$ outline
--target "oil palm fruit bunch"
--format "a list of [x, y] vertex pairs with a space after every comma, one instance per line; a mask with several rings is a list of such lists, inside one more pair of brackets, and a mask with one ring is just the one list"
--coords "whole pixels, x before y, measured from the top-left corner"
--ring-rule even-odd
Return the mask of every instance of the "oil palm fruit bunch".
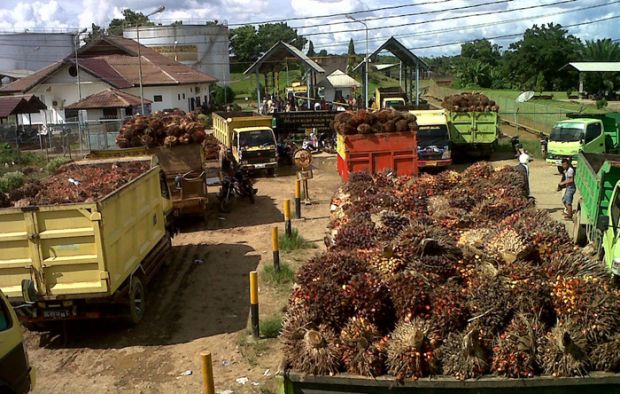
[[394, 275], [388, 283], [390, 294], [396, 315], [399, 320], [410, 321], [417, 317], [430, 318], [431, 309], [430, 302], [431, 283], [428, 278], [421, 274], [413, 271], [405, 271]]
[[473, 183], [481, 179], [485, 179], [490, 177], [495, 171], [492, 165], [484, 161], [480, 161], [469, 166], [461, 175], [461, 183]]
[[444, 253], [436, 255], [426, 255], [418, 258], [414, 258], [407, 266], [408, 270], [420, 273], [430, 278], [438, 278], [430, 284], [432, 288], [439, 285], [448, 279], [458, 276], [458, 268], [460, 264], [460, 255], [452, 254], [448, 251]]
[[513, 306], [506, 280], [502, 276], [481, 271], [480, 267], [477, 267], [478, 274], [470, 279], [466, 289], [467, 299], [467, 306], [473, 318], [475, 318], [480, 325], [493, 334], [499, 333], [505, 326], [512, 312]]
[[526, 187], [525, 177], [513, 168], [513, 167], [508, 166], [497, 170], [488, 178], [496, 187], [491, 191], [498, 197], [505, 197], [522, 198], [526, 197], [525, 193]]
[[378, 275], [382, 280], [387, 281], [391, 279], [395, 274], [403, 270], [406, 266], [405, 261], [394, 256], [391, 247], [387, 247], [382, 252], [374, 251], [374, 253], [368, 255], [368, 265], [369, 269]]
[[499, 337], [493, 349], [493, 354], [491, 368], [492, 371], [499, 375], [511, 378], [528, 378], [538, 374], [540, 370], [537, 361], [538, 341], [545, 335], [544, 325], [535, 318], [530, 317], [517, 313], [505, 330]]
[[450, 190], [458, 184], [461, 180], [461, 175], [455, 171], [449, 170], [447, 171], [443, 171], [435, 176], [435, 187], [434, 189], [436, 193], [442, 193], [446, 191]]
[[618, 329], [620, 318], [618, 306], [618, 300], [615, 294], [611, 289], [607, 281], [591, 277], [560, 277], [552, 283], [552, 301], [556, 312], [559, 318], [573, 324], [575, 328], [580, 329], [591, 343], [601, 343], [611, 337]]
[[488, 347], [489, 340], [484, 331], [478, 328], [465, 329], [462, 333], [450, 333], [445, 340], [439, 351], [444, 374], [453, 376], [457, 379], [461, 380], [473, 378], [477, 378], [485, 374], [489, 369], [489, 356], [490, 350]]
[[580, 376], [584, 376], [587, 372], [589, 363], [588, 350], [588, 340], [582, 331], [569, 322], [559, 321], [555, 327], [543, 338], [540, 351], [538, 353], [539, 363], [542, 367], [545, 374], [557, 377]]
[[532, 250], [530, 244], [519, 235], [515, 230], [508, 228], [502, 228], [498, 231], [487, 236], [485, 248], [490, 252], [500, 255], [506, 262], [510, 263], [517, 259], [528, 257]]
[[379, 213], [379, 219], [375, 225], [378, 231], [377, 237], [381, 240], [391, 240], [398, 236], [400, 232], [410, 224], [410, 220], [406, 217], [393, 211], [388, 211], [386, 210]]
[[455, 243], [451, 238], [446, 230], [420, 220], [412, 221], [411, 225], [403, 230], [394, 242], [394, 255], [406, 261], [410, 261], [423, 255], [430, 255], [442, 253], [446, 248], [451, 248], [455, 247]]
[[607, 342], [601, 343], [595, 346], [592, 351], [590, 357], [592, 366], [594, 370], [612, 372], [620, 372], [620, 352], [617, 350], [620, 349], [620, 334], [616, 334]]
[[548, 277], [552, 280], [554, 280], [559, 277], [593, 277], [603, 280], [608, 279], [609, 275], [604, 265], [599, 262], [580, 253], [562, 253], [553, 255], [551, 259], [545, 264], [543, 266]]
[[366, 249], [375, 246], [376, 231], [375, 227], [370, 218], [370, 214], [366, 212], [367, 213], [359, 213], [353, 216], [339, 228], [334, 238], [334, 243], [337, 248], [344, 250]]
[[344, 292], [347, 299], [353, 309], [355, 315], [360, 317], [375, 324], [381, 329], [386, 331], [392, 329], [394, 324], [394, 309], [389, 294], [389, 290], [387, 287], [376, 274], [367, 272], [353, 276], [350, 282], [344, 286]]
[[515, 311], [530, 317], [537, 317], [543, 322], [551, 325], [555, 322], [556, 318], [551, 299], [551, 289], [543, 268], [526, 261], [518, 260], [513, 263], [505, 265], [501, 268], [501, 273], [507, 280], [511, 302]]
[[502, 220], [516, 212], [521, 211], [532, 204], [526, 199], [522, 197], [499, 197], [494, 199], [487, 199], [476, 205], [472, 212], [472, 215], [482, 222], [490, 221], [495, 223]]
[[299, 354], [300, 349], [302, 345], [305, 333], [314, 326], [310, 323], [310, 318], [304, 308], [298, 305], [290, 305], [283, 319], [280, 336], [284, 354], [287, 356], [289, 362], [293, 361], [290, 358]]
[[352, 198], [356, 198], [369, 192], [373, 192], [374, 182], [372, 176], [366, 172], [355, 172], [350, 174], [348, 182], [344, 186], [344, 193], [349, 194]]
[[341, 349], [343, 363], [347, 372], [360, 375], [375, 377], [383, 374], [385, 369], [385, 362], [387, 354], [386, 349], [386, 339], [382, 337], [378, 328], [366, 319], [358, 317], [353, 317], [349, 321], [343, 328], [340, 334], [340, 340], [339, 345]]
[[429, 339], [430, 327], [429, 322], [421, 319], [415, 319], [410, 322], [400, 322], [395, 328], [390, 338], [387, 343], [387, 360], [388, 372], [398, 380], [403, 380], [409, 378], [418, 378], [434, 374], [438, 372], [438, 365], [435, 353]]
[[466, 299], [461, 284], [456, 280], [449, 280], [449, 281], [433, 290], [430, 296], [431, 314], [430, 322], [431, 322], [432, 331], [437, 334], [439, 338], [446, 338], [449, 333], [454, 332], [459, 332], [465, 327], [469, 313], [466, 306]]
[[318, 329], [310, 329], [305, 331], [304, 336], [295, 355], [291, 357], [291, 362], [294, 369], [301, 372], [316, 375], [332, 375], [339, 372], [341, 365], [341, 354], [335, 334], [330, 328], [320, 325]]

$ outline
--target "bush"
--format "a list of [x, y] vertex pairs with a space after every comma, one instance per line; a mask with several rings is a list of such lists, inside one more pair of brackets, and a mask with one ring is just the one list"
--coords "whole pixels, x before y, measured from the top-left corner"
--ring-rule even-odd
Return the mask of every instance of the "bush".
[[277, 315], [270, 318], [260, 322], [260, 330], [262, 338], [274, 338], [278, 337], [279, 333], [281, 332], [282, 326], [282, 317]]
[[284, 234], [279, 234], [278, 240], [279, 242], [279, 246], [281, 251], [291, 251], [300, 249], [304, 249], [315, 248], [316, 245], [306, 240], [299, 234], [297, 229], [292, 229], [291, 236], [289, 237]]
[[266, 265], [263, 270], [263, 277], [266, 282], [272, 284], [278, 284], [280, 285], [294, 282], [295, 274], [292, 269], [285, 263], [281, 262], [280, 265], [280, 272], [276, 272], [273, 264]]
[[24, 184], [24, 174], [18, 170], [13, 172], [9, 172], [0, 177], [0, 192], [8, 193], [9, 192], [20, 187]]
[[50, 161], [46, 166], [46, 169], [48, 173], [52, 174], [56, 173], [59, 168], [63, 165], [71, 161], [72, 160], [66, 159], [68, 158], [58, 157], [60, 158], [55, 158], [51, 160]]
[[569, 100], [572, 95], [572, 89], [568, 89], [566, 92], [567, 97]]
[[214, 94], [215, 105], [222, 105], [229, 104], [233, 102], [235, 98], [235, 94], [233, 90], [228, 86], [223, 87], [221, 86], [216, 86]]
[[602, 109], [607, 107], [608, 103], [606, 99], [604, 98], [603, 98], [596, 101], [596, 105], [597, 109]]

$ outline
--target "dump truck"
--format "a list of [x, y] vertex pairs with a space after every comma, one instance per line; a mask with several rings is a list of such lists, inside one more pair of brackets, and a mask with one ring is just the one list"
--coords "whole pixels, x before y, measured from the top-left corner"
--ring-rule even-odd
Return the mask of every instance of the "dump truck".
[[272, 128], [273, 120], [272, 116], [266, 116], [251, 112], [213, 112], [213, 119], [214, 135], [225, 148], [230, 159], [242, 168], [250, 170], [266, 170], [269, 175], [273, 175], [277, 167], [277, 145], [275, 136]]
[[450, 111], [448, 114], [450, 138], [454, 152], [476, 152], [483, 156], [489, 156], [495, 149], [497, 145], [499, 136], [498, 121], [498, 114], [495, 112], [456, 112]]
[[164, 263], [171, 248], [171, 243], [166, 216], [171, 208], [170, 195], [164, 175], [153, 156], [80, 161], [74, 165], [106, 168], [123, 163], [141, 162], [145, 171], [108, 194], [98, 199], [88, 198], [84, 202], [26, 206], [22, 208], [12, 207], [0, 209], [0, 288], [17, 308], [19, 318], [26, 326], [36, 328], [39, 324], [54, 320], [94, 319], [119, 315], [135, 325], [142, 320], [147, 306], [146, 287]]
[[416, 105], [410, 103], [407, 94], [399, 87], [388, 87], [384, 88], [377, 88], [375, 92], [375, 99], [370, 108], [372, 110], [391, 108], [402, 111], [415, 110], [417, 109], [421, 110], [428, 109], [431, 108], [425, 100], [418, 100], [420, 104]]
[[30, 365], [26, 347], [22, 333], [22, 328], [15, 312], [2, 291], [0, 289], [0, 392], [5, 393], [14, 393], [18, 394], [27, 393], [34, 388], [36, 374], [34, 368]]
[[350, 174], [354, 172], [367, 172], [373, 174], [388, 170], [394, 171], [398, 176], [418, 174], [416, 133], [411, 131], [403, 132], [345, 135], [337, 133], [337, 166], [339, 174], [344, 182], [348, 181]]
[[155, 155], [159, 165], [163, 171], [171, 194], [172, 208], [170, 214], [176, 218], [189, 215], [202, 217], [206, 221], [207, 217], [208, 197], [207, 179], [209, 175], [214, 176], [213, 171], [207, 171], [212, 169], [214, 163], [206, 163], [204, 150], [200, 144], [183, 144], [170, 147], [157, 147], [151, 148], [141, 147], [120, 149], [91, 151], [88, 158], [106, 158], [132, 156]]
[[618, 153], [620, 146], [620, 112], [601, 114], [592, 114], [570, 113], [566, 115], [569, 119], [558, 122], [554, 125], [550, 133], [546, 163], [558, 166], [558, 171], [562, 172], [561, 161], [566, 158], [571, 160], [573, 165], [577, 165], [577, 157], [579, 152], [594, 153]]
[[422, 168], [427, 167], [440, 167], [452, 164], [451, 145], [448, 123], [447, 110], [413, 110], [409, 112], [417, 117], [416, 121], [419, 127], [416, 135], [417, 141], [418, 167]]
[[575, 175], [575, 185], [581, 196], [577, 203], [573, 219], [573, 241], [581, 247], [591, 243], [597, 255], [614, 276], [620, 276], [620, 242], [617, 237], [620, 215], [620, 154], [600, 154], [579, 152], [577, 156], [578, 168]]

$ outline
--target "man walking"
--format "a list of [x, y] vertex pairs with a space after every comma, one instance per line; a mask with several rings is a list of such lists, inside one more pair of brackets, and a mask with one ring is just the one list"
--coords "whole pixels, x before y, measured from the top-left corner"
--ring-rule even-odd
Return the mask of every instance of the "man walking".
[[525, 180], [525, 193], [526, 197], [530, 197], [529, 176], [529, 166], [528, 168], [529, 160], [529, 156], [525, 153], [521, 153], [519, 156], [519, 164], [515, 168], [518, 172], [522, 174]]
[[572, 219], [573, 213], [572, 204], [574, 195], [576, 191], [576, 187], [574, 181], [575, 171], [570, 160], [566, 158], [562, 160], [562, 166], [564, 170], [564, 176], [562, 181], [558, 185], [558, 191], [565, 187], [565, 191], [563, 196], [562, 201], [565, 207], [565, 219]]

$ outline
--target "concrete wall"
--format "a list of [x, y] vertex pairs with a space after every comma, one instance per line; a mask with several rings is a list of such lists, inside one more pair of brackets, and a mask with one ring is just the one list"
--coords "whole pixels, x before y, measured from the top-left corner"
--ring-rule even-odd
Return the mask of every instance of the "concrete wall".
[[0, 36], [0, 70], [4, 70], [25, 69], [35, 71], [47, 66], [66, 57], [74, 51], [74, 34], [66, 33], [2, 33]]
[[[230, 80], [229, 61], [229, 31], [227, 26], [219, 25], [180, 25], [176, 26], [149, 26], [140, 28], [140, 43], [176, 60], [217, 78], [220, 84]], [[124, 30], [124, 37], [136, 40], [137, 36], [135, 28], [128, 28]]]

